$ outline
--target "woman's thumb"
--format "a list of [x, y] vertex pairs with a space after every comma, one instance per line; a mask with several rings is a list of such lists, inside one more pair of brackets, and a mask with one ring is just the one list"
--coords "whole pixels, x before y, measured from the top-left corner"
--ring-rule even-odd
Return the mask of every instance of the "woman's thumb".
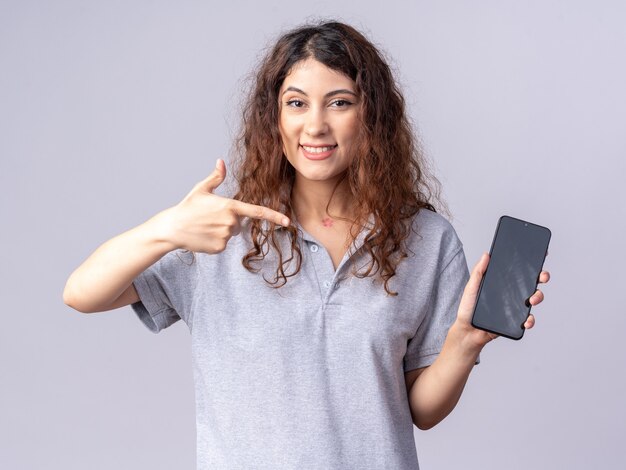
[[224, 180], [226, 175], [226, 169], [224, 161], [222, 159], [218, 159], [214, 170], [202, 183], [202, 189], [212, 193]]

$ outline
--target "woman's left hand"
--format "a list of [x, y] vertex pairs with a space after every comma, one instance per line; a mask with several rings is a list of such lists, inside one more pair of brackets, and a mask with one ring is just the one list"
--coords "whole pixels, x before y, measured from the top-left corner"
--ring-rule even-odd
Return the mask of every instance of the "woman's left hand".
[[[476, 346], [481, 348], [490, 341], [498, 337], [498, 335], [475, 328], [471, 325], [471, 320], [481, 281], [489, 262], [489, 255], [485, 252], [472, 271], [460, 302], [457, 318], [458, 327], [464, 330], [469, 340]], [[544, 295], [541, 290], [537, 289], [534, 294], [530, 297], [529, 301], [532, 306], [536, 306], [544, 300]], [[535, 317], [531, 313], [523, 326], [527, 329], [533, 328], [535, 324]], [[547, 283], [550, 279], [550, 275], [548, 271], [541, 271], [539, 278], [539, 283]]]

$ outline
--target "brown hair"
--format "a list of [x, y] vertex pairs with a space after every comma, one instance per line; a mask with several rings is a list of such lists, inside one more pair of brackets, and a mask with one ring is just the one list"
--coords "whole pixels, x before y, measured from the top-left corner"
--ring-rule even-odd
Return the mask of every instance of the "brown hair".
[[[379, 274], [389, 295], [398, 295], [389, 289], [389, 281], [395, 274], [397, 264], [407, 255], [405, 241], [410, 235], [412, 217], [422, 208], [435, 211], [432, 201], [438, 200], [438, 182], [426, 172], [426, 163], [405, 113], [405, 101], [385, 60], [375, 46], [351, 26], [336, 21], [300, 26], [282, 35], [261, 62], [255, 74], [248, 99], [244, 106], [242, 129], [237, 144], [239, 162], [234, 173], [239, 187], [234, 199], [271, 208], [292, 217], [291, 191], [296, 173], [284, 155], [282, 142], [278, 127], [279, 115], [279, 90], [285, 78], [296, 63], [311, 58], [351, 78], [355, 83], [359, 97], [361, 129], [353, 160], [346, 171], [345, 178], [356, 205], [350, 236], [353, 241], [372, 216], [373, 226], [366, 235], [364, 247], [371, 256], [371, 261], [364, 271], [352, 273], [361, 278]], [[282, 253], [278, 242], [275, 225], [251, 218], [250, 231], [253, 247], [241, 261], [248, 271], [259, 272], [252, 264], [263, 261], [270, 247], [277, 251], [278, 261], [275, 279], [265, 281], [278, 289], [300, 271], [302, 258], [298, 243], [298, 233], [294, 226], [285, 229], [291, 236], [291, 252], [288, 257]], [[295, 268], [287, 274], [286, 269], [295, 258]]]

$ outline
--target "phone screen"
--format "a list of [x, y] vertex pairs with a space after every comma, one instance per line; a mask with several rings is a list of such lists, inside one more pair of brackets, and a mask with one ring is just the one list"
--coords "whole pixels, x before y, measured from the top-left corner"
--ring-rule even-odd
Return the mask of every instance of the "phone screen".
[[490, 252], [490, 261], [481, 283], [477, 302], [473, 314], [472, 323], [475, 327], [514, 339], [520, 339], [524, 333], [523, 325], [529, 316], [531, 306], [528, 301], [535, 291], [551, 237], [551, 232], [547, 228], [508, 216], [502, 216], [499, 221]]

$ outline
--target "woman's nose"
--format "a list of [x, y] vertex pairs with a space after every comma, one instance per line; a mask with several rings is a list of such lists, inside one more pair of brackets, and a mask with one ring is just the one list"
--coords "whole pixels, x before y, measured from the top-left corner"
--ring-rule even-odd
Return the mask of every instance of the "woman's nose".
[[323, 110], [313, 108], [307, 113], [307, 117], [305, 125], [305, 133], [312, 136], [321, 135], [325, 134], [328, 130], [328, 125], [326, 120], [326, 116]]

